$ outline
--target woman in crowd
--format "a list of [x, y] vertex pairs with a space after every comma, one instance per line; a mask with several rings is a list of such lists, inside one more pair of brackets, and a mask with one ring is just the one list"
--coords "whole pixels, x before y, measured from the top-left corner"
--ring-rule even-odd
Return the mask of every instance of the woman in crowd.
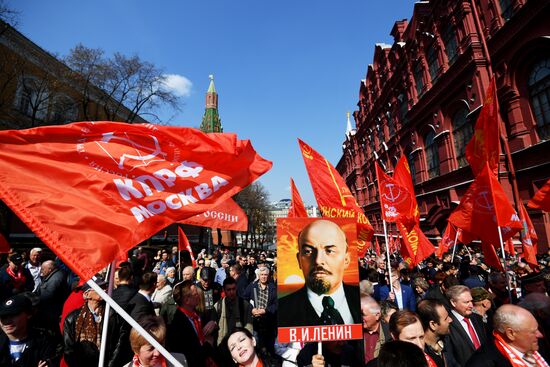
[[[123, 367], [169, 367], [174, 365], [167, 361], [166, 361], [162, 354], [143, 337], [136, 329], [132, 329], [130, 335], [130, 342], [132, 350], [134, 354], [133, 360]], [[161, 317], [147, 316], [139, 320], [140, 325], [147, 331], [162, 345], [164, 345], [166, 334], [166, 327]], [[184, 366], [187, 366], [187, 362], [185, 356], [179, 353], [173, 353], [172, 356]]]
[[227, 342], [226, 345], [233, 360], [236, 366], [243, 367], [268, 367], [270, 365], [260, 359], [255, 349], [256, 342], [249, 330], [242, 328], [235, 328], [226, 338]]

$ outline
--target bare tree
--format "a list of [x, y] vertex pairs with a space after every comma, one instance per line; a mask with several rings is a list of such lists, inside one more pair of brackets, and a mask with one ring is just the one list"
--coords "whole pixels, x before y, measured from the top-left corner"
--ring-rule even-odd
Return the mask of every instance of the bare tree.
[[248, 217], [249, 227], [245, 237], [245, 242], [250, 243], [252, 247], [257, 247], [265, 242], [270, 230], [270, 214], [269, 195], [263, 184], [256, 182], [247, 187], [236, 195], [234, 198], [237, 203], [243, 208]]
[[7, 5], [5, 0], [0, 0], [0, 20], [8, 24], [3, 24], [1, 29], [0, 30], [0, 36], [10, 25], [13, 27], [17, 25], [19, 18], [19, 12], [16, 11], [11, 8]]
[[151, 63], [142, 60], [136, 55], [130, 57], [117, 53], [111, 58], [106, 58], [102, 49], [91, 49], [79, 44], [69, 52], [69, 56], [65, 58], [66, 63], [78, 74], [80, 92], [82, 93], [82, 106], [87, 119], [91, 118], [90, 103], [95, 98], [102, 107], [105, 117], [110, 120], [122, 118], [125, 122], [135, 122], [140, 115], [151, 121], [160, 122], [158, 114], [159, 109], [166, 106], [174, 110], [179, 110], [181, 102], [179, 97], [171, 90], [166, 87], [164, 72]]

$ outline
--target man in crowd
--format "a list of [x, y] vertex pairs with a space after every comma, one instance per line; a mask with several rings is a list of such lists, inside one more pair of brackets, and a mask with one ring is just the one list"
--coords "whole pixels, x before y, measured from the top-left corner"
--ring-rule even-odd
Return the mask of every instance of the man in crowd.
[[39, 305], [38, 309], [41, 323], [45, 327], [52, 330], [58, 330], [57, 327], [62, 310], [64, 302], [69, 293], [68, 287], [66, 281], [66, 274], [58, 268], [52, 260], [48, 260], [42, 263], [42, 269], [41, 271], [42, 281], [36, 293], [39, 298]]
[[175, 265], [169, 257], [169, 253], [165, 250], [163, 250], [161, 255], [161, 259], [158, 266], [158, 274], [162, 275], [166, 275], [166, 270], [170, 267], [175, 267]]
[[492, 330], [492, 299], [493, 295], [484, 288], [480, 287], [476, 287], [471, 289], [471, 293], [474, 307], [473, 312], [481, 316], [484, 323], [488, 326], [488, 330]]
[[522, 289], [522, 296], [524, 297], [532, 293], [537, 293], [546, 294], [546, 288], [545, 283], [544, 274], [540, 272], [536, 273], [534, 272], [520, 278]]
[[34, 285], [33, 292], [37, 290], [41, 282], [41, 276], [40, 278], [41, 268], [41, 264], [40, 259], [41, 261], [42, 248], [37, 247], [30, 250], [29, 257], [29, 261], [25, 266], [29, 271], [32, 276], [34, 281]]
[[117, 301], [117, 304], [126, 310], [128, 310], [128, 305], [130, 301], [138, 291], [130, 284], [133, 280], [133, 275], [132, 271], [129, 266], [123, 266], [116, 270], [116, 277], [118, 277], [118, 283], [117, 287], [113, 290], [112, 295], [113, 300]]
[[229, 259], [225, 258], [221, 258], [221, 267], [217, 268], [215, 276], [214, 281], [219, 284], [222, 285], [227, 276], [229, 265], [228, 266]]
[[388, 324], [381, 322], [381, 310], [380, 306], [375, 299], [364, 294], [361, 298], [361, 306], [363, 330], [364, 350], [364, 360], [365, 364], [374, 359], [377, 358], [381, 347], [385, 342], [391, 340]]
[[351, 261], [345, 234], [337, 224], [328, 220], [321, 219], [311, 222], [303, 228], [298, 237], [298, 247], [297, 260], [305, 280], [305, 286], [279, 300], [279, 309], [280, 313], [279, 326], [306, 326], [328, 324], [341, 324], [362, 323], [359, 308], [359, 291], [358, 287], [343, 284], [344, 270], [349, 266]]
[[515, 367], [548, 366], [548, 364], [538, 352], [538, 340], [543, 335], [539, 332], [537, 322], [530, 312], [518, 306], [512, 305], [503, 305], [495, 312], [494, 323], [494, 340], [488, 343], [476, 351], [467, 362], [466, 367]]
[[248, 281], [244, 273], [242, 266], [239, 264], [235, 264], [230, 266], [229, 271], [229, 275], [235, 279], [237, 283], [237, 296], [240, 297], [244, 297], [246, 289], [248, 286]]
[[4, 267], [0, 270], [0, 302], [14, 295], [27, 291], [32, 291], [34, 287], [33, 277], [27, 269], [22, 266], [23, 260], [22, 255], [15, 253], [8, 257], [8, 265]]
[[155, 309], [155, 313], [159, 316], [159, 311], [161, 306], [168, 300], [172, 293], [172, 287], [168, 284], [165, 276], [160, 274], [157, 277], [157, 281], [155, 290], [151, 296], [151, 300]]
[[504, 304], [517, 303], [517, 298], [514, 290], [512, 293], [513, 300], [510, 300], [508, 290], [506, 286], [506, 277], [504, 273], [498, 272], [491, 272], [488, 277], [488, 281], [489, 291], [493, 294], [493, 298], [495, 305], [497, 308]]
[[215, 270], [209, 267], [205, 267], [201, 269], [200, 280], [197, 284], [198, 288], [202, 290], [204, 297], [204, 306], [206, 311], [212, 310], [214, 308], [214, 304], [220, 300], [222, 291], [219, 284], [214, 282]]
[[205, 259], [203, 258], [199, 258], [197, 261], [197, 267], [195, 270], [195, 274], [194, 276], [196, 281], [200, 281], [200, 272], [205, 266]]
[[[436, 300], [422, 300], [418, 305], [418, 313], [424, 329], [425, 353], [431, 357], [438, 367], [452, 366], [456, 363], [445, 347], [445, 340], [450, 332], [450, 325], [452, 320], [448, 312], [443, 304]], [[455, 363], [450, 364], [451, 360]]]
[[139, 286], [139, 290], [132, 298], [129, 302], [129, 309], [131, 310], [130, 314], [135, 320], [139, 320], [142, 316], [149, 315], [154, 316], [156, 315], [153, 304], [151, 300], [151, 297], [156, 288], [157, 278], [157, 274], [153, 272], [147, 272], [141, 277], [141, 281]]
[[470, 357], [481, 345], [485, 344], [487, 337], [484, 325], [481, 317], [473, 312], [473, 304], [470, 289], [465, 286], [459, 285], [450, 287], [447, 291], [447, 296], [452, 307], [450, 315], [452, 319], [450, 327], [450, 341], [449, 346], [452, 351], [453, 358], [463, 367]]
[[248, 329], [252, 334], [253, 330], [253, 326], [252, 307], [250, 303], [237, 296], [237, 289], [236, 282], [232, 277], [228, 277], [224, 280], [223, 289], [225, 296], [216, 303], [214, 307], [216, 311], [218, 327], [219, 327], [218, 336], [216, 345], [219, 345], [226, 336], [236, 327], [242, 327]]
[[182, 281], [188, 280], [192, 280], [194, 277], [194, 268], [191, 266], [186, 266], [182, 271]]
[[390, 291], [390, 287], [386, 285], [379, 287], [379, 300], [386, 300], [388, 299], [394, 301], [398, 305], [399, 309], [404, 310], [416, 311], [416, 299], [413, 291], [411, 287], [401, 283], [401, 277], [399, 269], [396, 268], [392, 268], [391, 273], [391, 282], [393, 287], [393, 291]]

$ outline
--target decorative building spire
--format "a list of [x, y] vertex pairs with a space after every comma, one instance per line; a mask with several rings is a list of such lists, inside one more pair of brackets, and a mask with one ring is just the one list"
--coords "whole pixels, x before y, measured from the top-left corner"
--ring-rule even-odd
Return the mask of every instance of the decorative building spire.
[[352, 129], [352, 127], [350, 119], [350, 112], [347, 112], [347, 124], [346, 133], [346, 137], [350, 137], [351, 135], [355, 135], [356, 130], [354, 129]]
[[218, 95], [215, 88], [213, 75], [209, 75], [210, 82], [209, 87], [207, 91], [206, 98], [206, 106], [205, 111], [200, 128], [200, 130], [207, 133], [216, 132], [223, 132], [223, 130], [219, 116], [218, 109]]

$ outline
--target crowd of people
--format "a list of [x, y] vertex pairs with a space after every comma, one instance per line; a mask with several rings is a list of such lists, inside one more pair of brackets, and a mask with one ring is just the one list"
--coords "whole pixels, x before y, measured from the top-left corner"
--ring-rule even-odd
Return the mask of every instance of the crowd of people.
[[[244, 249], [219, 248], [210, 253], [203, 250], [197, 255], [195, 267], [175, 247], [151, 253], [140, 247], [133, 250], [127, 261], [117, 264], [113, 277], [106, 271], [94, 277], [95, 283], [107, 291], [111, 287], [111, 297], [184, 366], [383, 366], [475, 367], [482, 366], [546, 366], [550, 358], [550, 299], [547, 294], [550, 278], [545, 259], [541, 259], [541, 268], [535, 271], [521, 261], [511, 260], [505, 273], [488, 268], [479, 255], [464, 248], [453, 257], [448, 253], [441, 260], [431, 257], [412, 269], [395, 254], [390, 259], [371, 253], [359, 260], [360, 316], [364, 340], [323, 342], [321, 354], [316, 343], [280, 343], [277, 337], [278, 306], [276, 281], [277, 259], [275, 252]], [[9, 254], [0, 272], [0, 366], [98, 366], [102, 344], [105, 349], [103, 366], [171, 366], [170, 362], [120, 315], [112, 311], [107, 315], [105, 302], [93, 288], [82, 282], [48, 250], [35, 249]], [[108, 322], [107, 333], [102, 333], [104, 322]], [[300, 303], [284, 307], [304, 308]]]

